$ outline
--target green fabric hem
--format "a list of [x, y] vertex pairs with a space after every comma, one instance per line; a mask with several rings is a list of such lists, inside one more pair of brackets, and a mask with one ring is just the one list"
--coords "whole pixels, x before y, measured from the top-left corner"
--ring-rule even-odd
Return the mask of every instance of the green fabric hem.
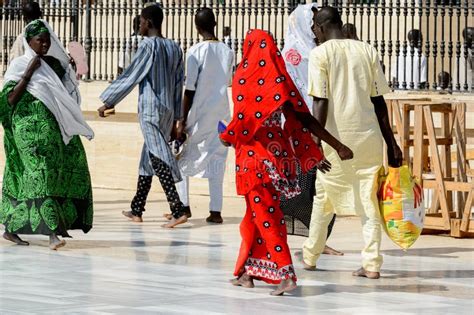
[[5, 224], [5, 230], [10, 233], [21, 234], [41, 234], [46, 235], [55, 234], [69, 237], [67, 230], [79, 229], [86, 233], [92, 228], [93, 218], [93, 208], [91, 199], [77, 199], [52, 197], [31, 199], [26, 201], [20, 201], [12, 198], [4, 197], [0, 214], [0, 223]]

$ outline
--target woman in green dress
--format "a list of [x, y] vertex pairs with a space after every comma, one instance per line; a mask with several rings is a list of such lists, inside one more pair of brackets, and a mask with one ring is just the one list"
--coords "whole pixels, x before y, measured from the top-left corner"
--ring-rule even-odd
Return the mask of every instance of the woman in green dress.
[[92, 139], [93, 133], [85, 121], [80, 110], [80, 98], [74, 73], [69, 64], [69, 57], [47, 23], [41, 20], [37, 20], [30, 23], [25, 30], [25, 55], [13, 60], [5, 76], [5, 84], [0, 94], [0, 121], [3, 125], [6, 162], [4, 173], [2, 195], [2, 205], [0, 211], [0, 223], [5, 226], [4, 238], [19, 245], [30, 245], [20, 238], [18, 234], [38, 234], [49, 235], [50, 248], [55, 250], [65, 245], [65, 241], [58, 237], [69, 237], [68, 230], [81, 229], [85, 234], [92, 228], [93, 208], [91, 183], [86, 156], [79, 135]]

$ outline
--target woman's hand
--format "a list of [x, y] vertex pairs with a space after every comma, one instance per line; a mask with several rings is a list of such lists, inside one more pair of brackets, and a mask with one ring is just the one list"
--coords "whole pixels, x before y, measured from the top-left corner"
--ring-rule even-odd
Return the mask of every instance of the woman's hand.
[[25, 91], [34, 73], [41, 65], [41, 57], [38, 55], [31, 60], [24, 73], [22, 78], [15, 87], [8, 95], [8, 102], [11, 106], [15, 106], [19, 102]]
[[337, 152], [341, 160], [349, 160], [353, 158], [353, 153], [351, 149], [350, 149], [346, 146], [342, 144], [338, 147]]
[[33, 75], [37, 69], [41, 66], [41, 57], [38, 55], [31, 60], [25, 72], [24, 77], [25, 77], [29, 80]]
[[219, 137], [220, 142], [226, 147], [230, 147], [231, 145], [231, 144], [225, 141], [220, 138]]
[[328, 160], [324, 159], [320, 161], [316, 166], [317, 169], [324, 174], [330, 171], [332, 166], [330, 162]]

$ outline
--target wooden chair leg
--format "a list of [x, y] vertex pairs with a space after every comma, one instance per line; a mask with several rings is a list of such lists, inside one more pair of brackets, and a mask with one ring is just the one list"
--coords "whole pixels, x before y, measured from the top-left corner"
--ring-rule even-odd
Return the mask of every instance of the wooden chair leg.
[[438, 195], [440, 203], [442, 216], [443, 216], [444, 227], [449, 230], [451, 226], [450, 219], [450, 210], [446, 194], [447, 190], [446, 189], [442, 171], [441, 162], [436, 141], [436, 136], [434, 124], [432, 114], [431, 107], [424, 107], [424, 114], [429, 141], [432, 160], [433, 170], [435, 174], [436, 178]]
[[467, 233], [469, 229], [469, 225], [471, 217], [471, 211], [473, 203], [474, 195], [474, 183], [473, 186], [471, 190], [469, 191], [465, 205], [462, 217], [461, 226], [460, 230]]

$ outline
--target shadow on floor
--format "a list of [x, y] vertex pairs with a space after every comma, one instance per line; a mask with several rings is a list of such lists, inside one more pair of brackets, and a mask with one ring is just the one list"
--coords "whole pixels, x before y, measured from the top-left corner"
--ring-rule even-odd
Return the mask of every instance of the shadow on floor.
[[442, 270], [420, 271], [398, 270], [391, 270], [383, 269], [383, 274], [392, 274], [390, 275], [383, 276], [384, 279], [414, 278], [431, 279], [444, 279], [467, 278], [474, 278], [474, 270]]
[[317, 286], [303, 285], [294, 290], [291, 295], [286, 296], [300, 297], [315, 296], [331, 293], [342, 293], [340, 292], [359, 294], [364, 294], [385, 291], [389, 292], [408, 293], [418, 293], [441, 292], [446, 292], [450, 290], [447, 287], [442, 285], [419, 285], [415, 284], [401, 285], [375, 285], [371, 286], [353, 285], [326, 284], [326, 285]]
[[[97, 240], [67, 240], [67, 247], [64, 248], [68, 250], [86, 249], [109, 248], [128, 248], [132, 249], [146, 247], [172, 247], [185, 246], [208, 247], [222, 247], [225, 245], [217, 244], [211, 244], [200, 242], [176, 241], [119, 241]], [[48, 241], [34, 240], [29, 243], [34, 246], [48, 247]]]
[[395, 256], [399, 257], [404, 256], [418, 256], [422, 257], [445, 258], [459, 258], [456, 256], [446, 256], [455, 253], [470, 252], [474, 252], [474, 248], [452, 247], [437, 247], [435, 248], [418, 248], [410, 249], [405, 252], [401, 250], [396, 249], [392, 250], [385, 250], [381, 253], [390, 256]]
[[[120, 214], [115, 217], [111, 218], [108, 216], [104, 216], [96, 215], [96, 221], [93, 225], [102, 227], [109, 226], [112, 228], [118, 228], [112, 224], [123, 222], [129, 224], [132, 226], [140, 226], [150, 228], [155, 224], [157, 224], [160, 226], [156, 228], [161, 228], [161, 225], [167, 222], [167, 220], [161, 217], [151, 216], [147, 217], [143, 215], [144, 223], [134, 223], [128, 220]], [[183, 225], [176, 227], [176, 229], [193, 229], [205, 227], [218, 227], [224, 225], [233, 225], [238, 224], [242, 221], [242, 217], [227, 217], [223, 216], [224, 222], [223, 224], [217, 224], [207, 223], [205, 218], [193, 218], [189, 219], [187, 223]]]
[[[421, 248], [411, 249], [404, 251], [400, 249], [382, 250], [381, 253], [388, 256], [400, 257], [409, 256], [441, 258], [453, 258], [455, 259], [459, 257], [451, 254], [457, 253], [470, 252], [474, 252], [474, 248], [452, 247], [437, 247], [435, 248]], [[359, 254], [361, 250], [344, 250], [343, 248], [342, 252], [349, 254]]]
[[[188, 220], [189, 221], [187, 222], [192, 224], [192, 228], [196, 228], [214, 226], [221, 226], [221, 224], [217, 224], [207, 223], [204, 218], [197, 218], [195, 219], [193, 218]], [[242, 217], [227, 217], [223, 216], [224, 221], [223, 225], [240, 224], [241, 220], [242, 222]]]
[[[409, 278], [418, 278], [430, 280], [431, 279], [446, 279], [469, 278], [474, 278], [474, 270], [436, 270], [422, 271], [400, 270], [392, 270], [383, 268], [381, 272], [381, 278], [377, 283], [383, 282], [386, 280], [390, 281], [398, 279]], [[336, 281], [343, 275], [347, 274], [349, 270], [339, 270], [333, 269], [329, 270], [323, 269], [318, 269], [316, 272], [312, 271], [311, 274], [315, 275], [314, 279], [320, 281]], [[376, 282], [363, 278], [352, 278], [355, 282], [356, 280], [368, 281], [368, 283], [374, 283]]]

